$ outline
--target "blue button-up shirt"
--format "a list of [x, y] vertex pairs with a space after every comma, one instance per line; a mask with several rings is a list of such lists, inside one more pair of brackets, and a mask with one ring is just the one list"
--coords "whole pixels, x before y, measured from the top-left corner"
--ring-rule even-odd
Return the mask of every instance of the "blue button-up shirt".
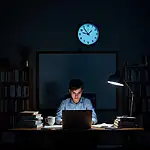
[[67, 98], [67, 99], [62, 101], [57, 111], [56, 116], [56, 124], [60, 124], [60, 123], [62, 120], [62, 110], [92, 110], [92, 120], [95, 125], [97, 122], [97, 117], [94, 109], [90, 100], [86, 98], [82, 97], [81, 97], [80, 101], [76, 104], [76, 102], [75, 104], [71, 98]]

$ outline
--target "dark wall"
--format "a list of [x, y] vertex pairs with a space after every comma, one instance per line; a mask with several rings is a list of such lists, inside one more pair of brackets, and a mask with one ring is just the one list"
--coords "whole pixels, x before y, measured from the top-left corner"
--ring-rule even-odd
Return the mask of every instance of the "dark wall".
[[[139, 59], [139, 55], [143, 55], [148, 53], [149, 19], [148, 15], [149, 13], [148, 4], [143, 2], [145, 1], [139, 2], [132, 0], [126, 0], [122, 1], [116, 0], [114, 1], [108, 0], [80, 1], [78, 0], [72, 1], [65, 0], [61, 1], [55, 0], [47, 2], [46, 1], [40, 2], [32, 3], [32, 1], [23, 3], [19, 1], [15, 3], [16, 2], [9, 2], [5, 1], [1, 6], [0, 12], [1, 14], [1, 22], [0, 27], [1, 35], [1, 49], [0, 53], [2, 58], [4, 56], [9, 58], [14, 65], [18, 64], [19, 59], [18, 48], [20, 46], [26, 46], [30, 48], [31, 52], [30, 57], [32, 66], [36, 67], [35, 66], [35, 52], [39, 50], [58, 50], [62, 51], [66, 50], [71, 51], [81, 50], [86, 51], [90, 50], [101, 51], [119, 51], [120, 65], [122, 65], [124, 61], [135, 62]], [[100, 38], [98, 42], [94, 45], [90, 47], [86, 47], [79, 42], [77, 38], [77, 34], [78, 26], [87, 21], [89, 21], [97, 25], [100, 30]]]
[[[34, 69], [34, 77], [36, 77], [36, 73], [35, 69], [36, 63], [36, 51], [50, 50], [67, 51], [75, 51], [79, 50], [86, 51], [92, 50], [97, 51], [119, 51], [119, 67], [122, 67], [124, 62], [126, 61], [130, 63], [138, 63], [141, 59], [141, 55], [147, 54], [149, 49], [149, 39], [148, 39], [150, 30], [149, 29], [149, 10], [148, 8], [149, 4], [144, 2], [145, 1], [127, 0], [122, 1], [118, 0], [113, 1], [111, 0], [99, 0], [85, 1], [73, 0], [75, 1], [64, 0], [60, 1], [56, 0], [52, 0], [48, 2], [44, 1], [36, 2], [32, 3], [32, 1], [29, 2], [25, 1], [24, 3], [21, 1], [11, 2], [5, 1], [1, 4], [0, 9], [1, 18], [0, 29], [1, 45], [0, 56], [9, 58], [9, 59], [13, 65], [18, 65], [20, 58], [18, 52], [18, 48], [20, 45], [29, 47], [31, 49], [30, 58], [29, 58], [31, 67], [35, 68]], [[97, 25], [100, 30], [100, 38], [98, 42], [94, 45], [90, 47], [86, 47], [79, 43], [77, 39], [77, 30], [80, 24], [85, 23], [83, 22], [90, 21]], [[120, 100], [120, 110], [122, 106], [122, 102]], [[35, 79], [34, 84], [35, 86]]]
[[[21, 44], [32, 47], [34, 49], [33, 51], [38, 49], [43, 50], [76, 50], [80, 49], [85, 50], [111, 50], [128, 52], [132, 51], [136, 52], [142, 51], [146, 51], [149, 45], [147, 37], [149, 34], [148, 19], [148, 13], [146, 8], [145, 8], [147, 4], [143, 1], [142, 3], [131, 0], [127, 0], [121, 1], [117, 0], [113, 1], [109, 0], [79, 1], [80, 0], [71, 1], [65, 0], [61, 1], [55, 0], [47, 2], [35, 2], [37, 3], [27, 2], [23, 3], [19, 1], [15, 3], [7, 2], [1, 5], [1, 16], [1, 32], [4, 34], [1, 34], [2, 39], [1, 44], [3, 48], [3, 54], [6, 54], [12, 57], [12, 54], [17, 54], [16, 47]], [[100, 30], [100, 39], [97, 44], [90, 48], [86, 48], [79, 43], [76, 36], [77, 30], [80, 24], [84, 23], [86, 21], [90, 21], [97, 25]]]
[[[56, 109], [60, 103], [64, 98], [67, 93], [68, 95], [68, 87], [69, 81], [73, 78], [80, 78], [84, 83], [84, 93], [91, 93], [96, 94], [96, 109], [116, 109], [116, 86], [110, 86], [110, 84], [107, 84], [107, 80], [109, 75], [116, 71], [116, 53], [102, 53], [90, 54], [86, 53], [60, 54], [56, 54], [48, 53], [44, 54], [40, 53], [39, 56], [39, 83], [39, 92], [38, 90], [39, 98], [39, 108], [42, 109]], [[108, 63], [111, 61], [111, 64]]]

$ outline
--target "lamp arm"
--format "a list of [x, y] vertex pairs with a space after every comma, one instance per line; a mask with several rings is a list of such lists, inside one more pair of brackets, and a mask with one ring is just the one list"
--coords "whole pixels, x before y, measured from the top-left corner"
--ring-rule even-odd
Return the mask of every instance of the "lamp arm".
[[131, 93], [132, 94], [134, 94], [132, 90], [125, 80], [124, 81], [125, 85], [126, 85]]
[[124, 79], [125, 86], [126, 85], [131, 93], [131, 98], [130, 111], [130, 118], [132, 116], [133, 112], [133, 107], [134, 97], [134, 93], [130, 87]]

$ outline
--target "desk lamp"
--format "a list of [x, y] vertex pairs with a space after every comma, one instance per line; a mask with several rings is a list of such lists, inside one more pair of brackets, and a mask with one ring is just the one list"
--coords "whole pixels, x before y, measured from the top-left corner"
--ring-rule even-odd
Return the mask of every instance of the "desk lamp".
[[130, 110], [130, 117], [132, 117], [133, 111], [133, 106], [134, 98], [134, 94], [132, 90], [125, 80], [126, 79], [121, 78], [120, 73], [119, 71], [116, 71], [115, 74], [110, 75], [107, 81], [110, 85], [111, 84], [118, 86], [125, 86], [123, 85], [127, 86], [127, 87], [129, 90], [131, 94], [131, 102], [129, 110]]

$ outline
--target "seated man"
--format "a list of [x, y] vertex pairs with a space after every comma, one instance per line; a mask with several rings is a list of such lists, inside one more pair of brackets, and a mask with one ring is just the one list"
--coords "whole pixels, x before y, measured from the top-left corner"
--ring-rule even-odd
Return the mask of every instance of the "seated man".
[[96, 124], [97, 122], [97, 117], [94, 109], [92, 105], [91, 100], [90, 100], [86, 98], [82, 97], [83, 87], [84, 87], [83, 82], [79, 79], [72, 79], [69, 84], [69, 92], [71, 96], [71, 98], [68, 98], [62, 101], [57, 111], [56, 116], [56, 124], [62, 124], [62, 110], [92, 110], [92, 124]]

